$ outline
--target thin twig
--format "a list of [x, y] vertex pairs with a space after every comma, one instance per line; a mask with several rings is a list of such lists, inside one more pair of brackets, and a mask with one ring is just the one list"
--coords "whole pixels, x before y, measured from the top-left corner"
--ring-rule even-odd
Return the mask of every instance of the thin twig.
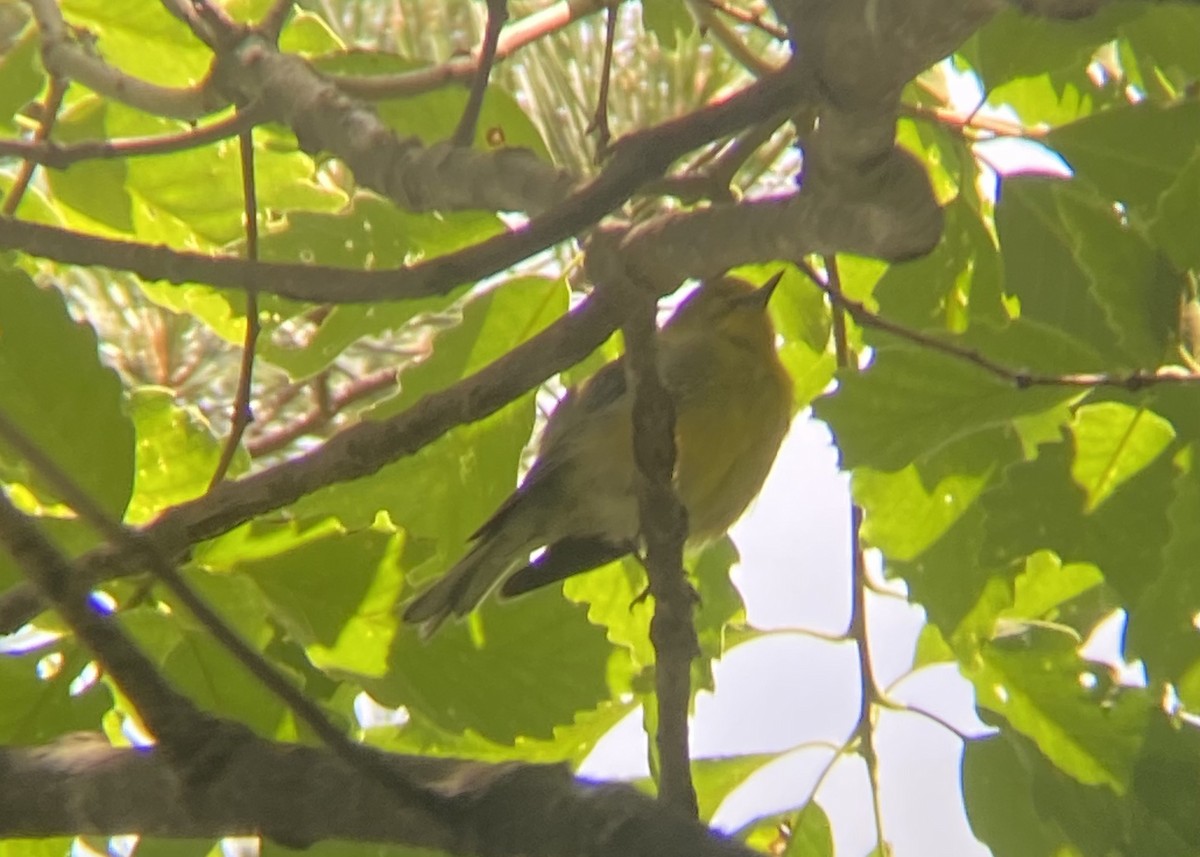
[[863, 516], [861, 506], [851, 503], [851, 534], [853, 555], [851, 567], [852, 605], [848, 634], [854, 639], [859, 668], [860, 702], [857, 730], [860, 741], [858, 751], [866, 765], [872, 798], [873, 814], [879, 850], [886, 854], [886, 842], [882, 818], [878, 752], [875, 743], [876, 712], [881, 696], [875, 681], [869, 646], [866, 595], [867, 591], [865, 561], [862, 547], [861, 534]]
[[969, 733], [955, 726], [940, 715], [928, 710], [894, 698], [893, 694], [901, 684], [921, 672], [925, 668], [933, 664], [927, 664], [909, 670], [895, 679], [881, 691], [879, 701], [880, 706], [894, 711], [916, 715], [929, 720], [957, 737], [965, 743], [988, 739], [995, 734], [995, 730], [975, 734]]
[[716, 0], [705, 0], [706, 4], [711, 8], [740, 22], [758, 28], [763, 32], [778, 40], [783, 41], [788, 39], [788, 33], [786, 28], [782, 26], [763, 19], [762, 15], [754, 11], [742, 8]]
[[[879, 765], [874, 731], [877, 706], [882, 696], [875, 681], [870, 651], [867, 615], [868, 578], [862, 540], [863, 511], [858, 504], [852, 502], [850, 508], [851, 570], [851, 612], [848, 624], [847, 636], [854, 641], [858, 664], [860, 704], [855, 730], [858, 741], [858, 752], [864, 760], [871, 788], [873, 812], [878, 847], [883, 852], [886, 848], [880, 800]], [[834, 300], [832, 308], [833, 332], [837, 365], [841, 371], [857, 371], [858, 361], [850, 345], [844, 308]], [[805, 273], [831, 297], [842, 295], [838, 266], [836, 256], [826, 256], [823, 260], [825, 275], [824, 280], [805, 262], [801, 266]]]
[[[33, 144], [42, 144], [47, 141], [53, 129], [68, 83], [64, 78], [52, 76], [46, 95], [42, 103], [39, 124], [33, 136]], [[32, 178], [37, 165], [36, 161], [26, 158], [21, 164], [9, 192], [0, 210], [0, 214], [7, 217], [13, 216], [16, 212]]]
[[754, 49], [744, 41], [738, 32], [715, 13], [713, 5], [707, 0], [692, 0], [691, 5], [702, 25], [711, 32], [731, 56], [753, 76], [758, 77], [775, 72], [782, 63], [773, 63], [762, 56], [760, 52]]
[[615, 0], [606, 9], [605, 43], [596, 107], [591, 121], [584, 132], [596, 134], [595, 164], [601, 164], [608, 152], [612, 137], [608, 116], [609, 94], [614, 56], [614, 45], [620, 9], [620, 0]]
[[[480, 57], [475, 54], [456, 56], [439, 65], [399, 74], [365, 76], [329, 74], [329, 78], [346, 94], [363, 99], [376, 100], [416, 95], [444, 87], [447, 83], [474, 79], [480, 66]], [[505, 59], [519, 49], [604, 8], [605, 0], [561, 0], [519, 19], [505, 26], [496, 45], [496, 60]]]
[[886, 698], [880, 702], [882, 706], [898, 712], [916, 715], [928, 720], [954, 735], [960, 740], [966, 743], [983, 740], [991, 736], [988, 733], [973, 735], [958, 728], [940, 715], [926, 709], [906, 703]]
[[1046, 136], [1051, 128], [1031, 128], [1019, 122], [1005, 119], [1001, 117], [980, 114], [977, 110], [966, 116], [951, 108], [904, 104], [900, 106], [901, 114], [917, 120], [937, 124], [954, 130], [974, 141], [980, 141], [994, 139], [999, 137], [1037, 140]]
[[[209, 486], [209, 490], [224, 480], [247, 427], [254, 419], [251, 403], [254, 361], [260, 326], [256, 289], [247, 289], [245, 297], [245, 310], [246, 326], [238, 379], [232, 411], [230, 430]], [[246, 258], [253, 262], [258, 260], [258, 208], [254, 165], [253, 132], [248, 129], [239, 135], [246, 236]]]
[[[737, 174], [755, 154], [769, 141], [782, 124], [790, 119], [788, 112], [781, 113], [744, 131], [726, 145], [715, 147], [693, 161], [687, 170], [647, 184], [640, 193], [645, 196], [673, 195], [689, 202], [704, 199], [717, 201], [736, 202], [741, 198], [741, 187], [735, 192], [733, 185]], [[762, 161], [766, 164], [773, 163], [781, 151], [791, 144], [793, 138], [790, 133], [783, 136]], [[746, 184], [754, 182], [752, 177]]]
[[291, 14], [296, 0], [275, 0], [258, 24], [258, 30], [263, 34], [273, 43], [277, 42], [281, 32]]
[[508, 18], [507, 0], [487, 0], [487, 14], [484, 33], [474, 77], [472, 81], [467, 104], [452, 138], [453, 145], [467, 149], [474, 143], [478, 121], [492, 68], [496, 60], [497, 46], [501, 32]]
[[[996, 377], [1010, 382], [1019, 389], [1041, 386], [1082, 388], [1113, 387], [1133, 392], [1161, 384], [1191, 384], [1200, 382], [1200, 373], [1184, 370], [1178, 367], [1163, 367], [1153, 370], [1136, 370], [1125, 373], [1082, 373], [1044, 374], [1008, 367], [971, 348], [947, 341], [939, 336], [913, 329], [889, 320], [871, 311], [863, 304], [831, 291], [826, 284], [817, 279], [813, 282], [828, 295], [834, 306], [842, 308], [858, 325], [884, 331], [899, 338], [970, 363]], [[798, 263], [806, 272], [812, 269]]]
[[[314, 433], [331, 422], [336, 415], [355, 402], [395, 387], [399, 373], [393, 368], [383, 369], [352, 381], [330, 395], [324, 383], [314, 389], [314, 405], [309, 411], [292, 422], [273, 431], [247, 440], [246, 449], [253, 459], [279, 451], [301, 437]], [[327, 380], [327, 376], [313, 381]]]
[[261, 122], [264, 114], [256, 105], [238, 111], [231, 116], [211, 124], [170, 134], [109, 140], [94, 140], [65, 145], [46, 140], [0, 140], [0, 155], [13, 155], [54, 169], [64, 169], [75, 163], [87, 160], [104, 160], [177, 153], [235, 136]]

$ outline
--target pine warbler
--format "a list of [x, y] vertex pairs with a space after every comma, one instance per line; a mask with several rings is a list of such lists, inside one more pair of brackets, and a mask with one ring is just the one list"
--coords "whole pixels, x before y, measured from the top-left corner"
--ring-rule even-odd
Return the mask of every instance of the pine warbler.
[[[632, 443], [632, 403], [622, 359], [616, 359], [563, 398], [547, 421], [537, 458], [521, 484], [472, 537], [472, 546], [449, 572], [409, 604], [402, 615], [428, 636], [450, 615], [462, 616], [472, 610], [503, 578], [502, 596], [516, 595], [610, 562], [638, 549], [639, 522]], [[766, 307], [781, 275], [759, 288], [729, 275], [705, 282], [683, 302], [657, 335], [659, 373], [676, 409], [676, 490], [688, 514], [690, 547], [719, 537], [733, 524], [761, 489], [790, 422], [792, 383], [775, 351], [775, 332]], [[531, 562], [532, 551], [546, 549]]]

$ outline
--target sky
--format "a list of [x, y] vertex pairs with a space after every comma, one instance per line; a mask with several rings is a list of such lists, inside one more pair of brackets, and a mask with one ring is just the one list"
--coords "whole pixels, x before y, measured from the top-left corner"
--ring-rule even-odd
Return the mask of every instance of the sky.
[[[857, 659], [852, 645], [818, 638], [807, 632], [835, 635], [845, 630], [849, 615], [849, 490], [826, 428], [803, 412], [797, 417], [761, 495], [731, 533], [743, 557], [733, 576], [745, 600], [750, 624], [774, 633], [731, 650], [715, 667], [715, 693], [700, 693], [691, 731], [694, 758], [792, 750], [753, 777], [727, 800], [713, 820], [716, 827], [730, 831], [759, 815], [803, 805], [821, 772], [855, 725], [859, 702]], [[958, 770], [962, 742], [946, 729], [916, 714], [886, 712], [877, 725], [884, 832], [897, 857], [983, 857], [991, 853], [974, 839], [963, 815]], [[837, 855], [867, 855], [875, 845], [874, 822], [864, 764], [853, 754], [844, 756], [823, 780], [817, 798], [831, 819]], [[898, 598], [871, 595], [867, 610], [874, 668], [880, 685], [887, 686], [909, 670], [923, 613]], [[978, 733], [986, 727], [974, 716], [972, 689], [950, 664], [914, 673], [894, 689], [894, 698], [935, 711], [965, 732]], [[580, 770], [583, 776], [628, 778], [647, 775], [646, 744], [639, 712], [635, 712], [602, 741]]]

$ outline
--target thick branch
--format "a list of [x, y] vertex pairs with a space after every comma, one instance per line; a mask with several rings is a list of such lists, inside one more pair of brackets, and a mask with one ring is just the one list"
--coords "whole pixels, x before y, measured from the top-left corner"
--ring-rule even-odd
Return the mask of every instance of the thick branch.
[[564, 198], [575, 180], [525, 149], [472, 150], [447, 141], [426, 147], [416, 138], [399, 138], [369, 105], [352, 99], [300, 57], [279, 52], [266, 38], [251, 34], [230, 54], [218, 57], [214, 79], [224, 93], [237, 102], [268, 105], [273, 118], [292, 127], [302, 148], [310, 152], [330, 151], [345, 162], [359, 183], [391, 199], [399, 206], [413, 211], [475, 209], [542, 212]]
[[580, 234], [625, 201], [645, 183], [659, 176], [679, 157], [712, 139], [732, 134], [785, 107], [806, 97], [806, 84], [793, 67], [751, 85], [725, 101], [619, 140], [602, 174], [568, 198], [519, 230], [492, 238], [458, 252], [435, 258], [400, 270], [362, 271], [301, 264], [255, 263], [240, 259], [222, 258], [82, 235], [67, 230], [0, 218], [0, 248], [13, 249], [67, 264], [96, 265], [133, 272], [146, 279], [176, 283], [201, 282], [220, 287], [247, 289], [303, 301], [326, 303], [347, 303], [405, 299], [446, 293], [456, 286], [495, 274], [557, 243]]
[[633, 398], [632, 423], [640, 533], [646, 547], [645, 564], [655, 608], [650, 630], [655, 652], [656, 741], [660, 798], [692, 816], [698, 815], [697, 795], [692, 780], [687, 717], [691, 699], [691, 663], [700, 651], [693, 620], [694, 595], [683, 570], [683, 548], [688, 535], [687, 513], [674, 489], [676, 456], [674, 404], [661, 379], [658, 371], [655, 283], [631, 280], [622, 268], [623, 254], [618, 253], [619, 233], [599, 231], [589, 246], [588, 271], [600, 288], [617, 294], [630, 308], [623, 326], [628, 382]]
[[41, 748], [0, 748], [0, 837], [42, 837], [79, 834], [105, 836], [134, 832], [171, 838], [262, 834], [297, 847], [328, 839], [391, 843], [493, 857], [749, 857], [755, 853], [738, 843], [714, 836], [706, 827], [625, 786], [596, 784], [574, 779], [564, 767], [486, 763], [375, 753], [397, 776], [417, 782], [459, 807], [453, 818], [432, 819], [397, 802], [394, 795], [323, 749], [250, 740], [229, 764], [183, 802], [178, 777], [157, 751], [111, 748], [102, 738], [84, 733]]
[[46, 70], [54, 76], [78, 81], [98, 93], [157, 116], [187, 120], [199, 119], [228, 105], [205, 85], [186, 88], [168, 88], [137, 79], [113, 67], [73, 38], [55, 0], [30, 0], [42, 39], [42, 60]]

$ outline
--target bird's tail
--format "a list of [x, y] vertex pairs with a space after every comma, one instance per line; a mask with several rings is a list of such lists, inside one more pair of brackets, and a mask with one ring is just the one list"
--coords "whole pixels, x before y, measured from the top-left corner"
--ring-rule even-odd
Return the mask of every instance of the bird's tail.
[[522, 564], [528, 563], [529, 554], [537, 546], [537, 540], [527, 532], [518, 532], [518, 527], [500, 527], [494, 532], [480, 537], [465, 556], [456, 563], [445, 575], [407, 605], [402, 614], [404, 622], [418, 625], [420, 637], [427, 640], [447, 618], [464, 616], [476, 607], [518, 561]]

